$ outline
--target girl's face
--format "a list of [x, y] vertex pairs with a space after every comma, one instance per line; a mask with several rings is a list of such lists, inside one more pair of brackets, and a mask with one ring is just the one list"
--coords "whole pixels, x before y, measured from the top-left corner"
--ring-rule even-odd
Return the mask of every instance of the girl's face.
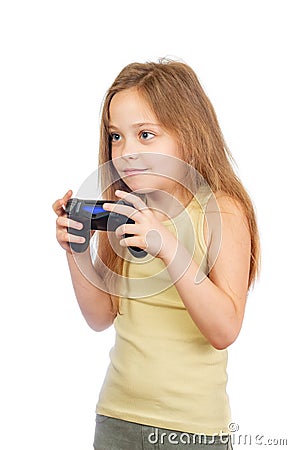
[[186, 168], [186, 164], [181, 160], [177, 143], [174, 137], [169, 134], [159, 123], [154, 113], [135, 88], [130, 88], [115, 94], [110, 103], [109, 116], [109, 131], [111, 139], [112, 162], [120, 177], [129, 187], [133, 191], [137, 190], [141, 193], [148, 193], [158, 189], [171, 194], [177, 194], [177, 181], [183, 180]]

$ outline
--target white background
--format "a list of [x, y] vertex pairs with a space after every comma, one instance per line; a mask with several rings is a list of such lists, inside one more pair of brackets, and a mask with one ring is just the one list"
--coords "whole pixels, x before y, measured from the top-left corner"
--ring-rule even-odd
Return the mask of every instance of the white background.
[[136, 61], [143, 62], [165, 56], [180, 58], [192, 66], [215, 107], [224, 135], [237, 163], [238, 172], [256, 207], [262, 242], [262, 271], [260, 280], [249, 296], [243, 328], [239, 337], [229, 350], [229, 392], [234, 422], [239, 423], [241, 434], [264, 434], [266, 438], [290, 438], [290, 371], [287, 365], [290, 355], [290, 288], [289, 262], [290, 244], [289, 168], [290, 138], [290, 17], [288, 1], [225, 0], [177, 1], [162, 0], [132, 1], [78, 1], [74, 0], [20, 1], [9, 0], [1, 2], [0, 19], [1, 65], [1, 250], [2, 268], [0, 326], [1, 357], [0, 412], [0, 447], [4, 450], [25, 448], [31, 450], [92, 449], [96, 403], [108, 362], [108, 352], [114, 340], [112, 328], [99, 334], [89, 329], [80, 312], [72, 289], [64, 253], [55, 240], [55, 217], [50, 205], [70, 188], [76, 192], [82, 182], [97, 166], [99, 112], [104, 93], [124, 65]]

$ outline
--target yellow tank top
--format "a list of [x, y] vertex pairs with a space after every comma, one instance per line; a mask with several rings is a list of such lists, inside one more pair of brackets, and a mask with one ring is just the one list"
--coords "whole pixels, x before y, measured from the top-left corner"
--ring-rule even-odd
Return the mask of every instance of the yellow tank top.
[[[227, 350], [216, 350], [201, 333], [189, 315], [162, 261], [149, 255], [143, 259], [133, 258], [129, 252], [123, 268], [124, 282], [120, 299], [120, 314], [115, 318], [116, 342], [110, 353], [110, 363], [100, 393], [96, 411], [101, 414], [147, 425], [192, 433], [212, 434], [222, 432], [227, 434], [230, 421], [230, 411], [228, 397], [226, 392], [227, 374]], [[170, 220], [163, 222], [193, 254], [194, 260], [206, 271], [206, 247], [203, 236], [204, 206], [194, 197], [182, 213]]]

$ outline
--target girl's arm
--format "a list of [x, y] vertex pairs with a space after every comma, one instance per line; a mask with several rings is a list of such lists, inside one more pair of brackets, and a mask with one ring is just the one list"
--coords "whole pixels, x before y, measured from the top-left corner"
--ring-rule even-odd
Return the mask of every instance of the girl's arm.
[[[106, 291], [105, 285], [93, 266], [89, 249], [85, 253], [74, 255], [71, 253], [67, 252], [67, 258], [74, 290], [80, 309], [86, 321], [91, 328], [96, 331], [102, 331], [110, 326], [113, 322], [116, 315], [112, 311], [112, 304], [110, 295]], [[84, 276], [82, 267], [84, 267]]]
[[[181, 298], [191, 317], [202, 333], [216, 349], [224, 349], [234, 342], [240, 331], [243, 319], [248, 289], [249, 270], [251, 250], [251, 241], [250, 234], [244, 213], [239, 205], [226, 196], [217, 196], [217, 202], [220, 209], [222, 226], [221, 235], [221, 245], [217, 259], [208, 275], [200, 282], [195, 282], [198, 271], [198, 265], [192, 260], [182, 277], [174, 283]], [[162, 258], [172, 279], [176, 280], [178, 275], [181, 271], [181, 265], [190, 258], [184, 246], [178, 243], [177, 249], [177, 240], [173, 240], [172, 245], [168, 245], [168, 251]], [[210, 243], [209, 251], [211, 255], [211, 243]]]
[[[103, 204], [104, 209], [133, 217], [136, 223], [121, 225], [115, 232], [117, 237], [121, 238], [120, 242], [122, 246], [137, 246], [158, 257], [163, 261], [180, 296], [191, 317], [202, 333], [215, 348], [223, 349], [230, 345], [236, 338], [241, 328], [247, 295], [251, 252], [251, 239], [246, 219], [241, 207], [229, 197], [221, 193], [215, 197], [220, 211], [220, 216], [215, 212], [213, 225], [212, 239], [209, 245], [208, 252], [214, 263], [209, 274], [205, 274], [202, 281], [198, 282], [200, 273], [199, 268], [186, 248], [177, 239], [155, 216], [149, 207], [137, 196], [123, 191], [115, 191], [116, 195], [132, 204], [134, 208], [122, 205]], [[217, 235], [221, 241], [217, 260], [214, 256], [217, 252]], [[220, 230], [220, 224], [216, 224], [217, 217], [221, 217], [221, 235], [214, 230]], [[131, 237], [123, 238], [125, 233], [132, 234]]]
[[62, 199], [56, 200], [53, 205], [53, 209], [57, 216], [56, 225], [56, 234], [57, 240], [62, 248], [66, 251], [67, 258], [72, 280], [73, 286], [78, 303], [82, 313], [89, 326], [96, 331], [101, 331], [107, 328], [112, 324], [116, 314], [112, 313], [112, 303], [110, 295], [106, 290], [103, 281], [93, 266], [89, 248], [83, 254], [73, 254], [70, 248], [69, 242], [82, 242], [82, 237], [68, 234], [68, 226], [78, 229], [83, 225], [67, 218], [64, 208], [72, 194], [70, 189]]

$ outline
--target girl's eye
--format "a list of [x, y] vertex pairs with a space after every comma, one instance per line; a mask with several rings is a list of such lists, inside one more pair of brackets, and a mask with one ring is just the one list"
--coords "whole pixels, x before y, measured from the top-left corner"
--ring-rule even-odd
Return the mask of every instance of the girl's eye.
[[148, 140], [153, 138], [154, 136], [154, 134], [150, 132], [146, 131], [143, 131], [140, 135], [141, 139], [144, 140]]
[[116, 133], [112, 133], [110, 137], [112, 142], [116, 142], [120, 141], [121, 137], [120, 134]]

